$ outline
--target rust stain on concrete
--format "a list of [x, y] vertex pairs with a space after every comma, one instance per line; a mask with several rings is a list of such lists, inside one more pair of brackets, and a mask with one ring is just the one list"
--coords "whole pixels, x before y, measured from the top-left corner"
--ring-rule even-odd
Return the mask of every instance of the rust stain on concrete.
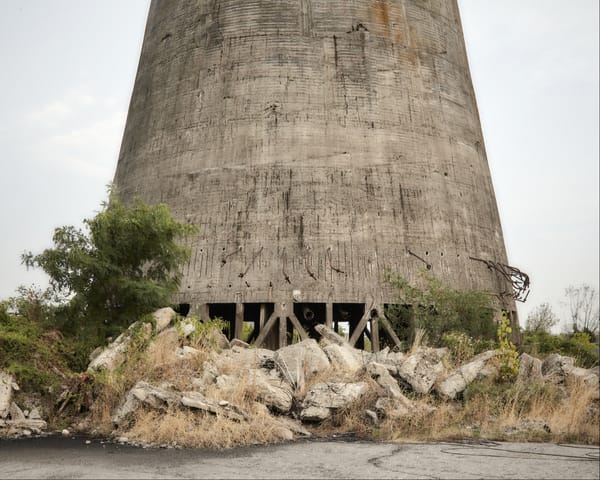
[[376, 0], [375, 4], [372, 6], [371, 15], [373, 23], [383, 28], [386, 36], [389, 36], [390, 32], [389, 24], [390, 16], [388, 0]]

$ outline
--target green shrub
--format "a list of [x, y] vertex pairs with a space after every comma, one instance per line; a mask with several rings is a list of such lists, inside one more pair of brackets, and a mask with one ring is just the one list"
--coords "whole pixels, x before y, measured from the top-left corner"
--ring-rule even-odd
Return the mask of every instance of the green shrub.
[[463, 363], [478, 354], [486, 351], [495, 349], [497, 345], [496, 341], [490, 339], [472, 338], [463, 332], [451, 331], [442, 335], [442, 345], [448, 348], [453, 358], [457, 364]]
[[429, 342], [434, 346], [442, 346], [444, 334], [462, 333], [474, 339], [494, 340], [496, 325], [494, 318], [497, 310], [493, 303], [493, 297], [486, 292], [478, 291], [464, 291], [453, 289], [445, 285], [425, 271], [422, 275], [424, 287], [415, 287], [410, 285], [407, 280], [396, 274], [387, 274], [387, 280], [398, 293], [397, 305], [388, 307], [386, 314], [400, 339], [409, 342], [413, 340], [416, 329], [425, 329]]
[[524, 382], [504, 382], [500, 383], [484, 379], [473, 382], [466, 388], [463, 394], [464, 404], [476, 408], [478, 403], [485, 403], [489, 409], [488, 415], [503, 416], [509, 411], [515, 416], [526, 416], [535, 407], [541, 405], [559, 405], [565, 395], [558, 386], [549, 382], [538, 381]]
[[[59, 385], [64, 378], [70, 375], [67, 359], [70, 351], [67, 347], [60, 333], [52, 330], [45, 330], [36, 317], [34, 321], [23, 315], [16, 313], [11, 309], [15, 304], [13, 299], [9, 301], [0, 303], [0, 369], [8, 372], [14, 375], [20, 387], [27, 391], [45, 393], [48, 388]], [[21, 298], [20, 305], [25, 307], [26, 299]], [[35, 306], [31, 306], [30, 312], [34, 311]]]
[[227, 328], [228, 324], [222, 319], [217, 317], [205, 322], [200, 321], [197, 317], [190, 317], [186, 318], [179, 318], [175, 323], [175, 327], [179, 333], [180, 337], [184, 337], [183, 329], [181, 325], [182, 322], [190, 323], [194, 326], [194, 330], [189, 337], [189, 340], [192, 347], [203, 349], [215, 349], [217, 346], [217, 335], [221, 333]]
[[523, 331], [523, 339], [521, 347], [521, 351], [535, 356], [542, 357], [552, 353], [557, 353], [572, 357], [576, 360], [577, 365], [586, 368], [590, 368], [599, 364], [599, 348], [598, 344], [592, 343], [588, 334], [583, 332], [571, 333], [567, 333], [556, 335], [547, 332], [531, 331]]

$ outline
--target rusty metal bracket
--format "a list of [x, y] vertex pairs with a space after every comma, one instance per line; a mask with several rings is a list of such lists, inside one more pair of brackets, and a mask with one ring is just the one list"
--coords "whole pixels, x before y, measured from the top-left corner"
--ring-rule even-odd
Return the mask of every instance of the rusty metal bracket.
[[407, 252], [412, 256], [423, 262], [426, 266], [427, 270], [432, 270], [432, 265], [424, 259], [418, 255], [414, 253], [409, 249], [407, 249]]
[[530, 280], [527, 274], [514, 267], [489, 260], [486, 260], [469, 256], [471, 260], [482, 262], [491, 270], [495, 271], [507, 280], [513, 286], [513, 292], [504, 292], [499, 295], [505, 295], [510, 296], [517, 301], [521, 302], [525, 302], [530, 292]]

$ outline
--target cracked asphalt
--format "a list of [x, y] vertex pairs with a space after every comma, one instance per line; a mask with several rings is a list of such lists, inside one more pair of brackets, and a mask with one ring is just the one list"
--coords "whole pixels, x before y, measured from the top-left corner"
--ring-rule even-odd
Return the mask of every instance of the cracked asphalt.
[[24, 478], [146, 478], [151, 479], [174, 478], [238, 479], [247, 478], [307, 479], [364, 478], [415, 478], [551, 479], [600, 479], [600, 447], [594, 446], [494, 442], [388, 443], [330, 440], [301, 441], [274, 446], [260, 446], [218, 451], [186, 449], [145, 449], [80, 437], [51, 437], [10, 440], [0, 440], [0, 477], [13, 479]]

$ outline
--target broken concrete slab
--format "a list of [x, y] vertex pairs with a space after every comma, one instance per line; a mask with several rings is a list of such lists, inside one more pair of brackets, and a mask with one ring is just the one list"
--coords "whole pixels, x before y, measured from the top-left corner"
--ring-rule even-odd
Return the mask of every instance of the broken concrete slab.
[[307, 393], [302, 403], [302, 409], [300, 413], [300, 419], [304, 421], [320, 421], [329, 417], [334, 410], [346, 407], [361, 397], [368, 391], [369, 387], [366, 382], [350, 383], [340, 383], [330, 382], [316, 384]]
[[412, 402], [408, 401], [404, 401], [401, 399], [396, 399], [388, 397], [381, 397], [376, 401], [375, 410], [379, 418], [389, 418], [394, 420], [411, 415], [414, 410]]
[[253, 369], [247, 373], [247, 381], [249, 385], [254, 386], [258, 398], [266, 405], [276, 410], [281, 413], [286, 413], [290, 411], [293, 401], [293, 393], [290, 385], [282, 380], [278, 375], [268, 375], [263, 370]]
[[475, 380], [481, 373], [485, 367], [487, 362], [498, 354], [496, 351], [487, 351], [474, 357], [471, 361], [457, 369], [449, 375], [438, 385], [437, 390], [442, 396], [450, 399], [454, 399], [465, 390], [467, 386]]
[[557, 354], [550, 354], [542, 361], [542, 373], [544, 380], [559, 384], [564, 384], [567, 372], [574, 367], [574, 359], [570, 357]]
[[167, 328], [173, 322], [177, 315], [177, 313], [169, 307], [159, 309], [152, 313], [156, 326], [156, 330], [155, 330], [157, 334], [161, 332]]
[[178, 404], [180, 397], [176, 394], [165, 389], [156, 387], [144, 381], [140, 381], [130, 391], [132, 395], [144, 404], [156, 409], [166, 410], [166, 407]]
[[541, 360], [526, 353], [522, 353], [519, 358], [519, 371], [517, 377], [517, 381], [525, 382], [535, 380], [542, 380], [542, 362]]
[[417, 393], [424, 395], [429, 393], [437, 380], [444, 372], [443, 358], [448, 354], [448, 350], [445, 348], [434, 349], [430, 348], [420, 350], [406, 358], [398, 368], [398, 375]]
[[222, 363], [227, 360], [231, 363], [235, 370], [243, 370], [257, 368], [274, 368], [275, 364], [274, 363], [275, 352], [271, 350], [259, 348], [245, 348], [235, 345], [230, 350], [220, 353], [218, 363]]
[[9, 416], [13, 423], [21, 423], [26, 421], [26, 417], [22, 410], [20, 408], [15, 402], [11, 402], [11, 404], [9, 408]]
[[111, 419], [114, 424], [120, 426], [125, 423], [130, 419], [132, 414], [139, 408], [140, 404], [139, 400], [129, 391], [126, 396], [124, 401], [114, 411]]
[[375, 362], [371, 362], [365, 366], [366, 372], [371, 376], [384, 391], [387, 397], [398, 399], [410, 403], [406, 397], [403, 394], [397, 381], [390, 374], [386, 366]]
[[285, 427], [294, 433], [294, 435], [304, 437], [310, 437], [313, 435], [306, 429], [305, 429], [299, 421], [288, 417], [281, 416], [277, 417], [277, 421]]
[[37, 408], [33, 408], [30, 412], [28, 416], [28, 419], [31, 420], [41, 420], [42, 418], [38, 409]]
[[352, 351], [352, 347], [343, 345], [334, 344], [324, 345], [323, 350], [327, 356], [330, 362], [332, 367], [342, 372], [345, 372], [351, 374], [362, 368], [363, 364], [359, 356]]
[[331, 410], [326, 407], [318, 407], [313, 405], [303, 408], [300, 414], [300, 420], [307, 422], [320, 422], [327, 419], [331, 416]]
[[152, 331], [152, 325], [148, 323], [139, 324], [139, 322], [135, 322], [124, 332], [105, 348], [92, 360], [88, 366], [88, 370], [97, 371], [104, 369], [113, 371], [125, 362], [127, 350], [132, 341], [137, 329], [141, 329], [140, 334], [146, 338], [150, 338]]
[[166, 411], [169, 406], [180, 404], [180, 395], [166, 390], [166, 389], [156, 387], [144, 381], [139, 381], [134, 386], [127, 394], [124, 401], [115, 411], [112, 418], [113, 423], [120, 424], [127, 420], [130, 415], [142, 404], [144, 404], [152, 408]]
[[204, 367], [200, 376], [192, 379], [191, 383], [194, 388], [202, 392], [206, 390], [207, 387], [215, 383], [219, 375], [218, 370], [215, 364], [210, 362], [205, 362]]
[[599, 378], [595, 370], [576, 367], [572, 367], [565, 372], [565, 385], [570, 386], [580, 384], [584, 385], [590, 389], [593, 393], [593, 399], [595, 400], [600, 399], [600, 389]]
[[202, 410], [215, 415], [221, 415], [227, 418], [237, 421], [243, 421], [249, 418], [247, 414], [237, 407], [227, 402], [218, 402], [208, 399], [198, 392], [191, 391], [189, 392], [184, 392], [180, 399], [182, 405], [190, 408]]
[[276, 365], [285, 379], [296, 389], [301, 389], [305, 381], [305, 375], [309, 375], [313, 376], [331, 367], [331, 365], [327, 356], [314, 339], [308, 339], [303, 341], [280, 349], [275, 352], [274, 359]]
[[332, 344], [340, 346], [350, 346], [350, 344], [342, 337], [330, 328], [323, 324], [318, 324], [313, 328], [320, 334], [322, 338], [321, 340], [323, 344], [328, 345]]

